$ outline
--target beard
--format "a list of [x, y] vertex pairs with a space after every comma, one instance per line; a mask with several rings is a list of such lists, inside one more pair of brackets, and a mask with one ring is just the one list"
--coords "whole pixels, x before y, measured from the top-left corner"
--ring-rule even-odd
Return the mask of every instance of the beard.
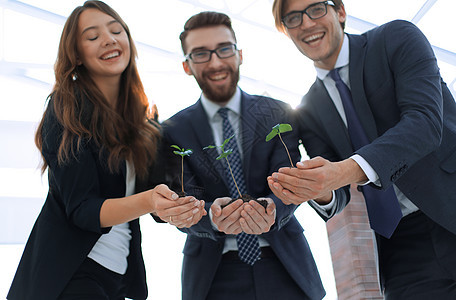
[[228, 102], [234, 94], [236, 90], [237, 84], [239, 80], [239, 68], [236, 70], [230, 69], [225, 70], [229, 73], [230, 80], [226, 85], [222, 86], [216, 86], [212, 85], [210, 80], [208, 77], [210, 72], [206, 72], [202, 74], [201, 78], [195, 78], [200, 88], [206, 97], [210, 100], [216, 103], [224, 103]]

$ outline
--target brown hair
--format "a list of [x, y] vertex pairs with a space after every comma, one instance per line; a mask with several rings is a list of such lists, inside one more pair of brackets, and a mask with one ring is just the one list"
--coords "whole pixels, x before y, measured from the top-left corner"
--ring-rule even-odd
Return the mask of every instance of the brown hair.
[[[118, 171], [123, 160], [128, 159], [134, 163], [136, 173], [141, 177], [146, 176], [148, 168], [155, 158], [158, 140], [160, 136], [159, 127], [150, 123], [146, 120], [156, 114], [155, 107], [150, 108], [149, 103], [139, 76], [136, 64], [137, 52], [128, 27], [118, 14], [110, 7], [101, 1], [86, 1], [83, 5], [75, 8], [68, 18], [64, 26], [59, 45], [57, 59], [54, 67], [56, 81], [49, 97], [53, 99], [53, 108], [57, 119], [63, 128], [62, 136], [58, 150], [58, 163], [63, 164], [80, 149], [83, 140], [92, 140], [103, 150], [107, 150], [108, 154], [107, 164], [111, 172]], [[86, 68], [82, 65], [78, 65], [77, 43], [78, 21], [81, 13], [90, 8], [94, 8], [112, 17], [122, 25], [127, 34], [131, 48], [130, 61], [127, 67], [122, 73], [120, 85], [119, 99], [115, 107], [111, 106], [91, 78]], [[38, 127], [35, 137], [35, 142], [39, 150], [43, 152], [43, 126], [47, 109]], [[48, 163], [43, 159], [42, 173], [48, 168]], [[75, 141], [77, 146], [75, 151], [72, 146]]]
[[226, 14], [212, 11], [206, 11], [197, 14], [188, 19], [184, 26], [184, 30], [179, 36], [181, 43], [182, 49], [185, 55], [187, 50], [186, 48], [185, 41], [189, 31], [200, 28], [205, 27], [215, 26], [222, 25], [226, 26], [232, 33], [235, 41], [236, 41], [236, 36], [231, 24], [231, 20]]
[[[275, 25], [277, 29], [281, 32], [286, 33], [286, 29], [282, 22], [283, 14], [284, 7], [287, 0], [274, 0], [272, 8], [272, 13], [275, 21]], [[342, 1], [343, 0], [331, 0], [333, 1], [335, 5], [334, 7], [336, 11], [340, 9], [340, 7], [344, 5]], [[345, 22], [340, 22], [342, 29], [345, 29]]]

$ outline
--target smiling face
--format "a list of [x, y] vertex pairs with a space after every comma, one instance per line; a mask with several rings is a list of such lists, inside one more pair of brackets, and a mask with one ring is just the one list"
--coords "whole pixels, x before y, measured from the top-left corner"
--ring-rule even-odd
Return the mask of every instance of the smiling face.
[[[221, 104], [225, 103], [234, 95], [239, 78], [239, 67], [242, 62], [242, 53], [239, 49], [234, 56], [221, 59], [213, 52], [209, 62], [197, 64], [193, 63], [190, 59], [183, 62], [183, 66], [186, 73], [194, 76], [204, 95], [211, 101]], [[218, 26], [203, 27], [195, 29], [189, 31], [185, 41], [187, 52], [186, 54], [199, 50], [213, 50], [225, 45], [235, 44], [236, 42], [229, 28], [223, 25], [216, 25]]]
[[[301, 25], [292, 29], [286, 29], [287, 34], [292, 40], [300, 52], [312, 60], [317, 67], [330, 70], [334, 67], [337, 58], [342, 45], [344, 33], [340, 23], [345, 21], [346, 15], [345, 10], [343, 5], [336, 11], [333, 6], [327, 5], [327, 14], [319, 19], [311, 20], [307, 15], [303, 14], [303, 21]], [[283, 9], [283, 16], [293, 11], [301, 11], [305, 9], [310, 5], [322, 1], [320, 0], [286, 0]]]
[[112, 17], [94, 8], [90, 8], [82, 12], [79, 17], [78, 26], [77, 51], [78, 51], [78, 63], [86, 68], [94, 81], [98, 83], [102, 80], [120, 80], [121, 75], [128, 65], [130, 61], [130, 43], [126, 32], [122, 25]]

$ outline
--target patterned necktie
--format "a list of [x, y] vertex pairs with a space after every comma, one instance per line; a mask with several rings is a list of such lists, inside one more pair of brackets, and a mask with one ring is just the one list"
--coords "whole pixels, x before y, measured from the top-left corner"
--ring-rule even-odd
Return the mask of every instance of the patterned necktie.
[[[396, 196], [392, 186], [384, 191], [376, 189], [368, 185], [361, 187], [365, 200], [371, 228], [384, 237], [390, 238], [396, 228], [402, 217], [402, 213]], [[337, 69], [333, 69], [328, 73], [335, 82], [340, 95], [345, 112], [349, 134], [354, 150], [356, 150], [370, 143], [355, 110], [350, 90], [342, 80]]]
[[[252, 265], [258, 260], [260, 259], [261, 250], [259, 246], [258, 236], [252, 235], [242, 232], [236, 236], [236, 239], [238, 247], [238, 254], [240, 259], [247, 264]], [[232, 149], [232, 154], [228, 158], [234, 178], [242, 195], [246, 192], [246, 186], [242, 169], [242, 162], [235, 135], [225, 146], [225, 149]], [[234, 131], [228, 118], [228, 108], [221, 108], [217, 111], [223, 120], [223, 138], [224, 140], [234, 135]], [[229, 186], [230, 196], [234, 199], [238, 199], [239, 195], [229, 169], [226, 164], [225, 169], [226, 176]]]

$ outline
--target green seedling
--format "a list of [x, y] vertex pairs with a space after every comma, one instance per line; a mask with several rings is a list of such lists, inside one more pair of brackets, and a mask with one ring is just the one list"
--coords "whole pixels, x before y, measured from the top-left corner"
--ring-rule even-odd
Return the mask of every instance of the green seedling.
[[216, 160], [225, 159], [229, 168], [233, 182], [234, 182], [240, 198], [242, 198], [242, 195], [239, 189], [233, 174], [232, 171], [228, 158], [229, 155], [232, 154], [233, 150], [231, 149], [229, 149], [225, 150], [225, 146], [228, 142], [230, 139], [234, 137], [234, 135], [232, 135], [224, 141], [221, 145], [217, 146], [211, 145], [208, 146], [203, 148], [203, 150], [217, 148], [218, 146], [221, 150], [221, 154], [216, 158]]
[[266, 142], [271, 141], [269, 140], [273, 139], [277, 134], [286, 150], [292, 169], [293, 167], [293, 163], [287, 147], [283, 140], [281, 136], [281, 133], [292, 131], [292, 126], [289, 124], [278, 124], [272, 127], [272, 131], [266, 136]]
[[184, 150], [186, 149], [180, 147], [176, 145], [171, 145], [171, 147], [176, 149], [178, 150], [173, 151], [174, 154], [182, 156], [181, 157], [181, 182], [182, 194], [185, 194], [184, 189], [183, 177], [184, 173], [184, 163], [183, 165], [184, 160], [184, 156], [190, 156], [193, 152], [193, 150], [191, 149]]

